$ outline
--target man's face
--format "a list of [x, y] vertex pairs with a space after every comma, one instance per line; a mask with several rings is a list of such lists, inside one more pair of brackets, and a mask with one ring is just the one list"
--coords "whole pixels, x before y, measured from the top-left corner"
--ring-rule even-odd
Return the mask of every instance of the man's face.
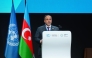
[[45, 24], [48, 26], [50, 26], [52, 22], [52, 17], [50, 16], [46, 16], [44, 20]]

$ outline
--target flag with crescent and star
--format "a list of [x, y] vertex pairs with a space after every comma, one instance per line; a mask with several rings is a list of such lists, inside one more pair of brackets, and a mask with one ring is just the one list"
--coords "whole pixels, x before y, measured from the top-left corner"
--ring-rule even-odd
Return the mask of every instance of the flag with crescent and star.
[[18, 54], [19, 56], [18, 51], [19, 41], [19, 37], [17, 25], [16, 18], [15, 11], [13, 3], [12, 2], [12, 7], [11, 12], [10, 21], [8, 30], [8, 34], [7, 39], [5, 53], [5, 58], [18, 58]]
[[30, 21], [28, 12], [27, 7], [27, 3], [25, 9], [25, 10], [23, 23], [22, 28], [22, 32], [20, 40], [19, 50], [19, 54], [21, 58], [35, 58], [33, 49], [32, 38], [31, 32]]

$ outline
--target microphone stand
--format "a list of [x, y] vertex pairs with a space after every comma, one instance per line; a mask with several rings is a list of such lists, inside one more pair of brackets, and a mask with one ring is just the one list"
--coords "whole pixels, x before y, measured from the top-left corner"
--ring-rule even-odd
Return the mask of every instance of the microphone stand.
[[59, 30], [63, 29], [62, 28], [62, 26], [60, 25], [58, 25]]

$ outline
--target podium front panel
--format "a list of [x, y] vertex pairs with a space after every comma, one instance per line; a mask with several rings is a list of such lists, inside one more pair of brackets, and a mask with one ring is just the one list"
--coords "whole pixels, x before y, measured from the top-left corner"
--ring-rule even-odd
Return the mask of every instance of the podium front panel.
[[42, 41], [42, 58], [71, 58], [71, 32], [69, 31], [44, 31], [42, 37], [43, 38]]

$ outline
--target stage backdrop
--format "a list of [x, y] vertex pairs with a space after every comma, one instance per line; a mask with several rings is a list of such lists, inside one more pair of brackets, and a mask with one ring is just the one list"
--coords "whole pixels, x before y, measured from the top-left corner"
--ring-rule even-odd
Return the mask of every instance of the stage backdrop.
[[[32, 13], [92, 13], [92, 0], [27, 0], [28, 8], [29, 12]], [[0, 0], [0, 13], [10, 13], [11, 9], [12, 0]], [[13, 0], [14, 2], [15, 7], [16, 11], [16, 13], [24, 13], [24, 3], [25, 5], [24, 1], [26, 0]]]
[[[57, 14], [53, 13], [55, 14], [47, 13], [51, 15], [52, 15], [53, 23], [53, 25], [57, 26], [60, 25], [62, 26], [62, 29], [60, 30], [70, 30], [72, 33], [72, 42], [71, 53], [71, 57], [74, 58], [83, 58], [84, 52], [84, 48], [91, 47], [92, 47], [92, 40], [91, 36], [92, 34], [91, 32], [92, 28], [91, 30], [92, 25], [91, 27], [92, 23], [91, 25], [92, 14]], [[7, 38], [8, 24], [9, 26], [10, 13], [5, 14], [4, 12], [4, 14], [0, 14], [0, 58], [4, 58], [5, 47]], [[31, 27], [32, 31], [32, 36], [34, 49], [36, 58], [38, 58], [37, 54], [38, 52], [38, 44], [34, 41], [34, 37], [37, 27], [38, 27], [44, 24], [43, 19], [45, 14], [35, 13], [36, 14], [30, 13], [30, 17], [31, 23], [30, 22], [32, 29]], [[21, 35], [22, 24], [23, 18], [23, 13], [19, 14], [16, 14], [18, 25], [19, 34]]]

